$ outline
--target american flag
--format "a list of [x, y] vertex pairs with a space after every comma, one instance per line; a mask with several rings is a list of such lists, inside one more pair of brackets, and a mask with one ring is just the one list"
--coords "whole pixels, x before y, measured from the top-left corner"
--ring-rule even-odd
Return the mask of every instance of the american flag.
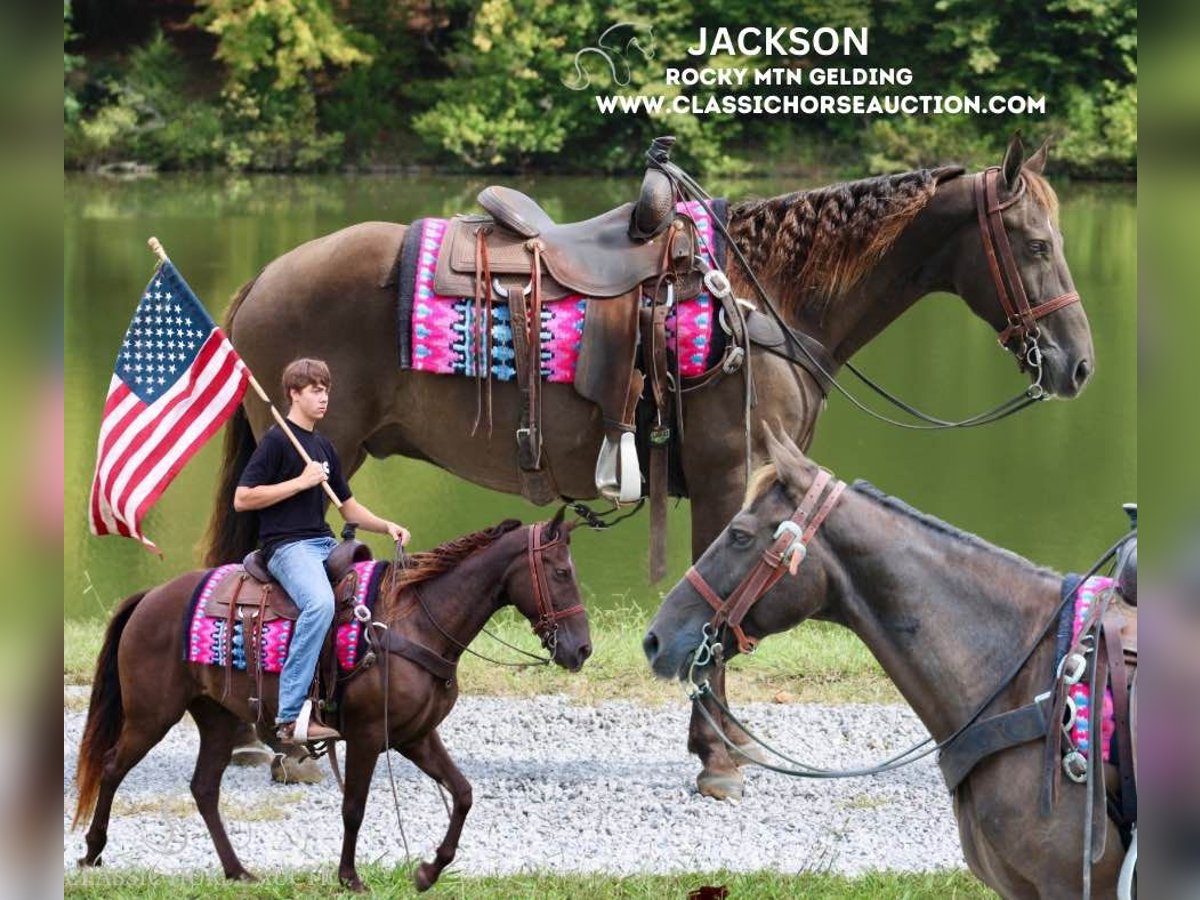
[[238, 407], [251, 375], [229, 341], [170, 262], [163, 261], [148, 284], [122, 342], [103, 411], [89, 511], [90, 529], [96, 535], [116, 534], [135, 538], [157, 552], [157, 548], [140, 530], [141, 519], [191, 457]]

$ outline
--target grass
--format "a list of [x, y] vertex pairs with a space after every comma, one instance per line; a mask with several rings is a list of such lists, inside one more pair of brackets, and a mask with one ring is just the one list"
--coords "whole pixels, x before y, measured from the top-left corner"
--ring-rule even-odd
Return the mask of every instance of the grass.
[[[811, 622], [793, 631], [766, 639], [752, 657], [737, 657], [731, 664], [727, 683], [730, 699], [736, 702], [798, 702], [830, 704], [900, 702], [900, 697], [866, 648], [850, 631], [828, 623]], [[619, 699], [651, 704], [681, 701], [683, 694], [680, 684], [654, 679], [642, 654], [641, 641], [650, 614], [635, 607], [599, 610], [589, 614], [594, 653], [580, 673], [572, 674], [556, 666], [525, 669], [503, 668], [466, 655], [458, 670], [463, 695], [521, 696], [558, 693], [585, 704]], [[103, 637], [104, 623], [96, 620], [69, 620], [64, 623], [64, 684], [90, 684]], [[525, 621], [507, 609], [493, 620], [492, 630], [506, 641], [533, 651], [539, 649]], [[481, 634], [472, 648], [500, 660], [516, 660], [518, 655]]]
[[[569, 898], [575, 900], [684, 898], [701, 886], [726, 886], [731, 899], [779, 900], [800, 897], [827, 900], [876, 900], [880, 898], [935, 898], [939, 900], [995, 897], [989, 890], [963, 869], [922, 873], [875, 872], [854, 878], [823, 873], [782, 874], [769, 871], [746, 873], [719, 872], [691, 874], [619, 876], [605, 875], [556, 875], [544, 873], [469, 878], [446, 872], [427, 896], [489, 900]], [[333, 896], [342, 894], [331, 866], [328, 870], [266, 875], [254, 885], [231, 884], [217, 877], [167, 876], [137, 871], [68, 873], [64, 879], [64, 897], [134, 897], [167, 900], [182, 896], [212, 898], [278, 898], [296, 896]], [[408, 868], [389, 869], [367, 865], [359, 870], [375, 898], [416, 897]]]

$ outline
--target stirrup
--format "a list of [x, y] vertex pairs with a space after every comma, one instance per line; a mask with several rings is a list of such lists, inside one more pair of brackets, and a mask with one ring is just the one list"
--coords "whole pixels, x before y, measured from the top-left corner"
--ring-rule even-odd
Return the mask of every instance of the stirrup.
[[598, 456], [595, 474], [595, 483], [599, 494], [611, 502], [622, 504], [635, 502], [641, 498], [641, 486], [642, 478], [637, 456], [635, 436], [632, 432], [627, 432], [622, 435], [619, 443], [614, 443], [606, 435]]
[[302, 706], [295, 722], [293, 733], [294, 740], [298, 743], [306, 743], [308, 739], [308, 730], [312, 713], [312, 703], [311, 699], [306, 699]]

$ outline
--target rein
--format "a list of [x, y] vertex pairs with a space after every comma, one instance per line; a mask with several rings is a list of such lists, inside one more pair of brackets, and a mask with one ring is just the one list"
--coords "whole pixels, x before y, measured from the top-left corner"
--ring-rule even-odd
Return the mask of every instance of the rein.
[[[821, 469], [824, 479], [818, 477], [793, 516], [776, 529], [776, 541], [734, 591], [723, 603], [692, 567], [686, 576], [711, 605], [718, 599], [717, 614], [712, 622], [705, 624], [688, 673], [689, 688], [685, 688], [690, 700], [721, 740], [731, 749], [740, 749], [724, 731], [702, 702], [706, 698], [760, 747], [792, 766], [788, 767], [764, 762], [758, 764], [771, 771], [794, 777], [824, 779], [856, 777], [879, 774], [906, 766], [945, 748], [966, 731], [1010, 685], [1057, 624], [1065, 607], [1074, 597], [1070, 592], [1057, 604], [1030, 644], [989, 695], [951, 735], [937, 742], [930, 737], [874, 765], [839, 770], [825, 769], [807, 764], [777, 749], [759, 737], [731, 712], [713, 691], [707, 677], [701, 683], [695, 680], [696, 670], [712, 662], [723, 663], [722, 643], [715, 641], [721, 624], [729, 624], [738, 636], [740, 651], [743, 637], [750, 641], [752, 650], [758, 639], [749, 638], [740, 631], [741, 616], [734, 623], [728, 617], [722, 618], [722, 611], [733, 607], [735, 598], [745, 604], [742, 615], [782, 576], [783, 570], [775, 563], [775, 575], [769, 582], [753, 577], [765, 566], [769, 567], [783, 539], [792, 539], [798, 547], [805, 548], [841, 493], [837, 483], [824, 504], [799, 537], [792, 538], [789, 525], [807, 518], [802, 509], [808, 503], [810, 510], [833, 476]], [[1136, 531], [1130, 531], [1113, 544], [1081, 578], [1081, 583], [1096, 574]], [[792, 575], [805, 555], [805, 549], [797, 549], [789, 554]], [[750, 584], [766, 584], [753, 596], [749, 596]], [[712, 593], [711, 598], [700, 589], [700, 585]]]
[[[996, 166], [976, 175], [976, 208], [983, 242], [999, 300], [1009, 324], [998, 336], [1002, 347], [1015, 337], [1021, 337], [1022, 345], [1016, 354], [1023, 367], [1036, 374], [1034, 381], [1020, 393], [990, 409], [957, 421], [941, 419], [923, 412], [892, 393], [847, 360], [844, 365], [865, 385], [894, 406], [923, 424], [901, 421], [871, 409], [850, 392], [799, 338], [780, 312], [750, 266], [740, 248], [711, 206], [713, 199], [702, 186], [676, 164], [667, 159], [647, 154], [650, 167], [660, 170], [672, 180], [679, 194], [689, 196], [701, 204], [735, 256], [770, 314], [787, 340], [811, 363], [824, 379], [856, 408], [881, 422], [910, 430], [941, 430], [975, 427], [997, 422], [1049, 396], [1043, 387], [1042, 355], [1038, 342], [1039, 332], [1034, 320], [1080, 300], [1077, 293], [1065, 294], [1031, 308], [1025, 293], [1000, 214], [1024, 192], [1024, 180], [1017, 195], [993, 209], [981, 197], [988, 197], [988, 184], [994, 195], [1000, 170]], [[995, 259], [998, 251], [1014, 289], [1010, 294]]]

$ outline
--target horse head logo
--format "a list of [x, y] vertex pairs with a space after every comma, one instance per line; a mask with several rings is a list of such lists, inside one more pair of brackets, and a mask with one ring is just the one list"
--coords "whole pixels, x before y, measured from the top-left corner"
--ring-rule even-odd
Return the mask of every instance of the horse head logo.
[[652, 26], [623, 22], [610, 26], [600, 36], [596, 45], [583, 48], [574, 55], [573, 64], [575, 76], [573, 81], [561, 80], [569, 90], [584, 90], [590, 86], [591, 74], [584, 69], [582, 61], [586, 54], [596, 54], [608, 65], [614, 84], [624, 87], [631, 82], [631, 74], [626, 53], [635, 50], [641, 54], [643, 60], [654, 59], [655, 47]]

